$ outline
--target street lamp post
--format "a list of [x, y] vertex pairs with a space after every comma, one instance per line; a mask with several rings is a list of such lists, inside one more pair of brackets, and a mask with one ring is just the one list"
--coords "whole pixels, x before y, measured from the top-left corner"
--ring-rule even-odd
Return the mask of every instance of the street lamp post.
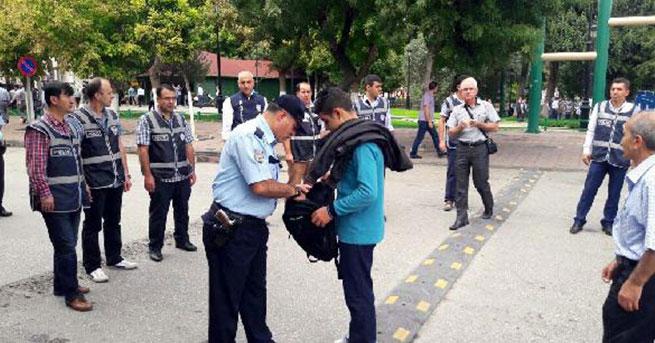
[[406, 97], [406, 109], [410, 109], [411, 107], [410, 94], [411, 71], [411, 49], [407, 48], [407, 76]]
[[219, 16], [219, 5], [218, 0], [215, 4], [216, 21], [215, 28], [217, 37], [216, 46], [217, 73], [216, 84], [217, 90], [218, 88], [218, 93], [216, 97], [216, 106], [219, 112], [223, 111], [222, 110], [222, 104], [223, 94], [222, 90], [221, 69], [221, 64], [220, 41], [220, 27], [218, 18]]
[[[591, 82], [592, 78], [591, 73], [592, 73], [589, 67], [589, 62], [585, 62], [585, 66], [584, 71], [585, 75], [584, 86], [583, 88], [584, 92], [582, 102], [580, 108], [580, 129], [587, 129], [589, 122], [589, 116], [591, 108], [590, 99]], [[591, 23], [594, 19], [594, 15], [591, 15], [588, 26], [587, 44], [586, 49], [588, 51], [593, 51], [593, 43], [596, 36], [596, 25]]]

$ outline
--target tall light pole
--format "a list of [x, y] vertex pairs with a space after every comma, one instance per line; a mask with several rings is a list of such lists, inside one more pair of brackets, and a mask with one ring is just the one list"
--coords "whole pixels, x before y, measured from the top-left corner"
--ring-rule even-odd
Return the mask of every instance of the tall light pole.
[[407, 52], [407, 75], [406, 96], [406, 109], [410, 109], [411, 107], [410, 94], [411, 71], [411, 47], [410, 49], [408, 45]]
[[[223, 96], [222, 88], [221, 71], [221, 64], [220, 41], [220, 27], [218, 17], [219, 19], [219, 0], [217, 0], [214, 7], [216, 16], [216, 21], [215, 28], [217, 37], [216, 46], [217, 71], [216, 86], [218, 88], [218, 92], [221, 97]], [[216, 105], [219, 110], [222, 108], [217, 95]]]
[[[585, 62], [585, 68], [584, 72], [585, 76], [583, 88], [584, 89], [582, 102], [580, 108], [580, 129], [587, 129], [589, 121], [589, 116], [591, 108], [590, 100], [591, 80], [591, 71], [589, 67], [589, 62]], [[594, 46], [593, 46], [596, 35], [596, 25], [592, 23], [594, 19], [593, 9], [591, 9], [588, 23], [588, 27], [586, 47], [586, 51], [593, 51]]]

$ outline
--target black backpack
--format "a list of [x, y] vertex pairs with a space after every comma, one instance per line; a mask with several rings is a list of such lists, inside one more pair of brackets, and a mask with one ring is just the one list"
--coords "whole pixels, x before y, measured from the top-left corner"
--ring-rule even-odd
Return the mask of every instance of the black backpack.
[[306, 200], [298, 201], [291, 199], [287, 200], [284, 213], [282, 217], [289, 234], [306, 253], [310, 262], [326, 261], [327, 262], [337, 258], [338, 254], [338, 243], [334, 221], [331, 221], [325, 228], [320, 228], [314, 225], [311, 221], [311, 215], [315, 210], [332, 202], [334, 198], [334, 188], [324, 183], [320, 182], [315, 184], [306, 196]]

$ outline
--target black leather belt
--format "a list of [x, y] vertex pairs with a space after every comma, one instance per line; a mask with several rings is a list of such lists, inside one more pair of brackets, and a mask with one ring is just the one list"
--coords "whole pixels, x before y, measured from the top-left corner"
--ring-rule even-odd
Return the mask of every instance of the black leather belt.
[[472, 147], [480, 145], [485, 143], [487, 141], [483, 140], [481, 141], [473, 142], [469, 142], [459, 141], [459, 143], [457, 144], [462, 145]]
[[620, 255], [617, 255], [616, 258], [617, 263], [622, 266], [632, 268], [636, 267], [639, 261], [632, 260]]
[[222, 209], [230, 218], [237, 221], [241, 223], [245, 223], [247, 222], [251, 223], [264, 224], [266, 223], [265, 219], [258, 218], [256, 217], [235, 212], [227, 208], [216, 202], [213, 202], [210, 209], [214, 214], [218, 209]]

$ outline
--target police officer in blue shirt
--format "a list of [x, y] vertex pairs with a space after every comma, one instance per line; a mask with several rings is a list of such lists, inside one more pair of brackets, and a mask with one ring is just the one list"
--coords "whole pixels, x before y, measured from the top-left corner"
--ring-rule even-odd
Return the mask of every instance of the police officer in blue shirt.
[[203, 240], [209, 267], [209, 342], [234, 342], [237, 328], [237, 319], [240, 314], [248, 342], [272, 342], [272, 335], [266, 323], [266, 257], [268, 230], [265, 219], [272, 214], [276, 206], [276, 199], [297, 197], [308, 191], [308, 186], [279, 183], [280, 165], [274, 145], [291, 137], [304, 117], [304, 105], [296, 96], [283, 95], [276, 102], [270, 104], [263, 114], [237, 127], [226, 142], [221, 155], [217, 174], [213, 183], [213, 202], [208, 212], [203, 215]]

